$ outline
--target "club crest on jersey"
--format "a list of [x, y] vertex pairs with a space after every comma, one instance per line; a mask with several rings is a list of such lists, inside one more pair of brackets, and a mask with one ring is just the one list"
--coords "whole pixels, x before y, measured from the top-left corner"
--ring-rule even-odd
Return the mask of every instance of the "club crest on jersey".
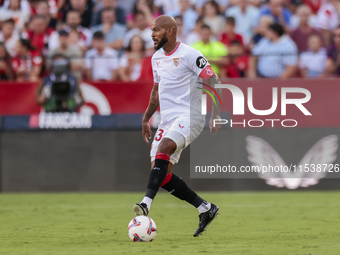
[[179, 58], [173, 58], [174, 65], [177, 67], [179, 64]]

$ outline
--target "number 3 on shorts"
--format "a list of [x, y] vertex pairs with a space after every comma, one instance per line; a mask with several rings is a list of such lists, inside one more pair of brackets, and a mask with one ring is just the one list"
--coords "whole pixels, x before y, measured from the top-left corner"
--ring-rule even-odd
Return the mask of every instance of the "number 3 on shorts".
[[155, 138], [156, 141], [160, 141], [162, 139], [162, 135], [164, 131], [163, 129], [159, 129], [159, 132]]

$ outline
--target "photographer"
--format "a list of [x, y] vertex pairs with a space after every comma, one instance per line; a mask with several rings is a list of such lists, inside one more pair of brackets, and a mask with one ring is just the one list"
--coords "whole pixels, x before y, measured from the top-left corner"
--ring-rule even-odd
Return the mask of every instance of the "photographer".
[[63, 54], [55, 54], [52, 59], [52, 67], [51, 74], [44, 79], [38, 90], [36, 100], [37, 104], [44, 106], [46, 112], [76, 112], [79, 106], [81, 106], [84, 102], [77, 78], [69, 71], [71, 70], [69, 61]]

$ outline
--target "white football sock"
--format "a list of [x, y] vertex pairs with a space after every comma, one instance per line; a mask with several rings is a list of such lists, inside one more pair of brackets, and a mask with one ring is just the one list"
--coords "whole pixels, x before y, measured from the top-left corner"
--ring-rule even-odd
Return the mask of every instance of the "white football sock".
[[147, 206], [149, 212], [151, 207], [151, 206], [153, 199], [152, 199], [148, 197], [144, 197], [142, 201], [141, 202], [141, 203], [145, 203]]
[[197, 207], [197, 208], [199, 212], [200, 213], [204, 213], [210, 210], [211, 206], [211, 203], [207, 202], [208, 201], [203, 201], [199, 207]]

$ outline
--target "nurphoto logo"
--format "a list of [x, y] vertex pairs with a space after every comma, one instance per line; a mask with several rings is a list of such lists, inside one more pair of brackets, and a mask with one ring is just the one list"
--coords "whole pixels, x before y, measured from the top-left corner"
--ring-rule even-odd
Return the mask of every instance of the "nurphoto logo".
[[[278, 87], [272, 87], [272, 104], [270, 108], [261, 110], [255, 108], [253, 102], [253, 87], [247, 87], [247, 106], [249, 111], [253, 114], [259, 116], [266, 116], [272, 114], [278, 109], [279, 101], [280, 99], [281, 116], [287, 116], [287, 105], [295, 105], [304, 115], [308, 116], [312, 115], [304, 105], [306, 103], [311, 100], [311, 93], [308, 89], [296, 87], [281, 87], [281, 97], [278, 96]], [[262, 127], [266, 121], [271, 122], [271, 126], [274, 127], [274, 123], [278, 121], [280, 122], [282, 127], [295, 127], [299, 123], [294, 119], [252, 119], [248, 120], [244, 119], [243, 122], [233, 122], [231, 118], [230, 120], [224, 119], [214, 119], [214, 126], [217, 124], [226, 124], [230, 122], [231, 127], [237, 124], [246, 127], [248, 123], [248, 127]], [[235, 115], [245, 115], [245, 96], [242, 90], [235, 85], [227, 84], [215, 84], [216, 89], [227, 89], [231, 92], [233, 105], [232, 114]], [[202, 115], [207, 115], [207, 99], [206, 94], [202, 94], [202, 103], [201, 111]], [[288, 98], [289, 93], [302, 94], [303, 98]], [[212, 98], [215, 105], [217, 102], [214, 95], [205, 89], [202, 89]], [[209, 86], [209, 87], [221, 102], [220, 98], [215, 89], [214, 89]]]

